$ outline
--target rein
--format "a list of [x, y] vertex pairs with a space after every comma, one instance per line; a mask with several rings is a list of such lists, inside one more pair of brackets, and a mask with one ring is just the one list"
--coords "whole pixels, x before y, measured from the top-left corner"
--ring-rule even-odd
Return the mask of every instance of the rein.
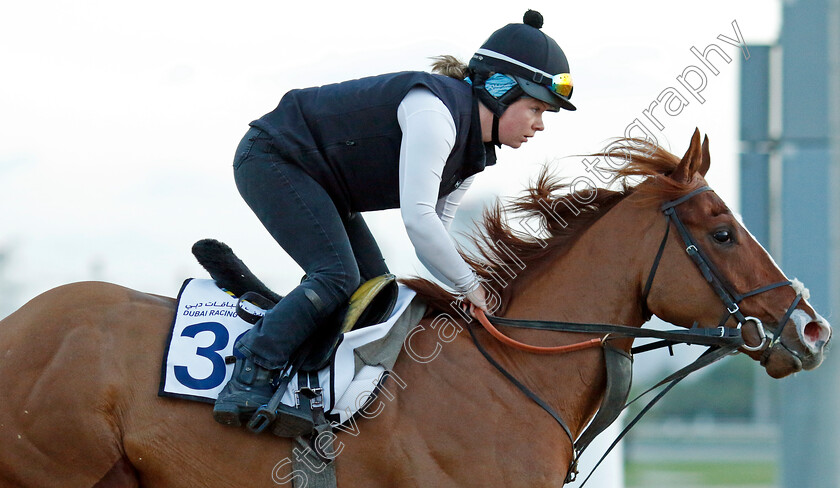
[[[693, 345], [717, 346], [736, 345], [743, 348], [743, 342], [739, 329], [725, 327], [681, 329], [661, 331], [620, 325], [516, 319], [502, 317], [488, 316], [480, 309], [476, 309], [476, 316], [479, 321], [492, 335], [503, 334], [491, 324], [526, 329], [573, 333], [604, 334], [604, 337], [564, 346], [548, 347], [533, 346], [521, 343], [503, 335], [503, 343], [527, 352], [537, 349], [543, 354], [560, 354], [602, 345], [609, 340], [625, 338], [651, 338]], [[521, 346], [515, 346], [510, 343], [521, 344]]]
[[[475, 309], [475, 316], [483, 327], [495, 338], [506, 345], [522, 351], [537, 354], [560, 354], [597, 347], [603, 347], [607, 369], [607, 386], [601, 406], [585, 431], [576, 439], [560, 415], [506, 370], [481, 346], [472, 328], [468, 328], [474, 343], [483, 356], [513, 384], [554, 418], [569, 437], [573, 445], [574, 455], [567, 473], [566, 483], [575, 481], [580, 456], [593, 439], [610, 425], [626, 407], [651, 391], [667, 383], [667, 387], [647, 404], [619, 435], [594, 467], [593, 472], [626, 434], [671, 388], [688, 375], [742, 349], [752, 352], [765, 350], [760, 360], [763, 365], [771, 350], [779, 344], [784, 327], [802, 297], [798, 293], [784, 315], [773, 338], [769, 338], [761, 321], [757, 317], [744, 316], [738, 304], [744, 299], [776, 288], [792, 285], [787, 280], [760, 287], [746, 293], [740, 294], [731, 289], [720, 273], [700, 247], [676, 213], [676, 207], [701, 193], [712, 190], [707, 186], [702, 186], [679, 198], [662, 204], [661, 209], [666, 218], [667, 226], [650, 271], [642, 295], [642, 306], [645, 316], [650, 317], [647, 300], [673, 224], [681, 237], [687, 253], [720, 299], [726, 310], [717, 328], [700, 328], [696, 322], [691, 329], [659, 331], [619, 325], [515, 319], [485, 315], [481, 309]], [[632, 348], [631, 353], [643, 352], [680, 343], [708, 346], [708, 350], [689, 365], [672, 374], [627, 403], [630, 386], [632, 355], [622, 358], [625, 353], [610, 346], [608, 341], [621, 338], [654, 338], [660, 341]], [[550, 331], [596, 334], [600, 337], [569, 345], [545, 347], [526, 344], [506, 336], [494, 325]], [[756, 347], [744, 343], [741, 328], [746, 323], [753, 323], [761, 341]], [[725, 327], [726, 323], [734, 317], [737, 322], [737, 327]]]
[[[494, 337], [504, 344], [519, 350], [536, 354], [559, 354], [596, 347], [602, 346], [606, 337], [600, 339], [596, 338], [583, 342], [569, 345], [545, 347], [541, 346], [534, 346], [520, 342], [505, 335], [493, 326], [481, 309], [476, 309], [476, 317], [481, 325]], [[494, 317], [497, 323], [501, 323], [498, 317]], [[531, 326], [535, 322], [529, 322]], [[529, 328], [540, 328], [535, 326]]]

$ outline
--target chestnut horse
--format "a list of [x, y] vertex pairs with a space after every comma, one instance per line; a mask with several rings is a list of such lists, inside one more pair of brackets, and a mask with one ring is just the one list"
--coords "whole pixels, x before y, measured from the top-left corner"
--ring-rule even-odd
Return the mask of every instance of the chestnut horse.
[[[209, 405], [157, 396], [161, 360], [176, 301], [104, 283], [77, 283], [49, 290], [0, 322], [0, 487], [263, 487], [290, 486], [293, 441], [214, 423]], [[663, 240], [668, 222], [660, 210], [663, 202], [675, 200], [706, 184], [704, 176], [709, 166], [708, 146], [696, 131], [682, 160], [660, 148], [629, 141], [612, 147], [610, 155], [623, 154], [627, 161], [613, 172], [626, 183], [617, 191], [602, 189], [558, 197], [564, 186], [543, 173], [533, 189], [511, 206], [531, 225], [540, 220], [544, 226], [537, 236], [514, 230], [507, 223], [511, 213], [497, 208], [485, 215], [482, 252], [469, 259], [495, 286], [501, 306], [497, 314], [512, 318], [621, 324], [640, 328], [651, 313], [678, 326], [717, 327], [725, 306], [689, 257], [676, 229]], [[393, 372], [402, 380], [368, 410], [377, 413], [359, 421], [352, 432], [339, 432], [333, 449], [339, 487], [562, 486], [573, 452], [568, 436], [554, 420], [488, 364], [466, 333], [453, 334], [459, 328], [474, 327], [447, 307], [451, 296], [428, 282], [408, 280], [431, 305], [426, 317], [410, 336]], [[556, 411], [576, 436], [597, 411], [606, 380], [600, 347], [556, 355], [531, 354], [504, 346], [478, 327], [477, 338], [495, 359]], [[687, 229], [732, 289], [744, 293], [787, 278], [713, 191], [703, 191], [680, 203], [676, 210]], [[747, 352], [775, 378], [819, 366], [832, 329], [804, 299], [790, 307], [801, 288], [779, 286], [743, 299], [739, 309], [781, 334], [761, 351]], [[550, 345], [577, 343], [581, 334], [505, 328], [505, 333], [524, 343]], [[448, 310], [458, 328], [436, 326], [433, 321]], [[658, 264], [656, 276], [646, 287], [654, 259]], [[618, 343], [629, 352], [630, 339]]]

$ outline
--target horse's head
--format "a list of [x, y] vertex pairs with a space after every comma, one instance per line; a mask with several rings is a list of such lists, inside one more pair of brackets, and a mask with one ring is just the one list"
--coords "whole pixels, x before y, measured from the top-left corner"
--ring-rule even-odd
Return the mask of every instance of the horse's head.
[[668, 229], [668, 235], [660, 234], [656, 237], [658, 256], [652, 265], [644, 295], [646, 307], [653, 313], [667, 321], [682, 326], [716, 327], [724, 323], [728, 327], [741, 327], [746, 346], [741, 350], [763, 365], [770, 376], [780, 378], [803, 369], [815, 369], [823, 360], [825, 347], [831, 336], [831, 326], [808, 303], [808, 292], [800, 282], [788, 279], [765, 250], [717, 195], [709, 189], [704, 177], [710, 165], [708, 138], [701, 145], [699, 131], [695, 131], [689, 149], [676, 167], [669, 174], [658, 176], [641, 185], [657, 185], [661, 195], [663, 187], [669, 189], [673, 198], [662, 202], [659, 208], [665, 214], [661, 229], [663, 233]]

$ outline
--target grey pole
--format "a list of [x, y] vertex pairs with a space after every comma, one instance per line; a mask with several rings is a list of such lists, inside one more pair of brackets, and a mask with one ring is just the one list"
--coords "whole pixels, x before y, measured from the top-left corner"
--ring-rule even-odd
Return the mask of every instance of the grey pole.
[[[799, 278], [811, 289], [811, 304], [825, 316], [836, 318], [840, 305], [838, 228], [840, 224], [840, 208], [836, 195], [840, 189], [840, 178], [837, 142], [840, 131], [838, 120], [838, 92], [840, 88], [840, 0], [799, 0], [784, 2], [781, 42], [783, 71], [782, 82], [781, 191], [781, 219], [782, 225], [781, 264], [788, 274]], [[805, 373], [783, 380], [781, 387], [780, 487], [788, 488], [835, 488], [840, 486], [840, 424], [836, 415], [840, 410], [840, 359], [830, 356], [816, 372]]]
[[[744, 222], [758, 241], [765, 245], [774, 256], [779, 255], [773, 244], [773, 236], [777, 234], [771, 230], [775, 208], [771, 203], [778, 199], [778, 185], [770, 182], [777, 173], [778, 159], [774, 154], [776, 142], [770, 130], [771, 66], [772, 46], [749, 46], [749, 60], [742, 60], [740, 67], [740, 136], [741, 144], [740, 167], [740, 209]], [[753, 400], [753, 422], [763, 424], [770, 422], [775, 411], [771, 380], [761, 368], [756, 368]]]

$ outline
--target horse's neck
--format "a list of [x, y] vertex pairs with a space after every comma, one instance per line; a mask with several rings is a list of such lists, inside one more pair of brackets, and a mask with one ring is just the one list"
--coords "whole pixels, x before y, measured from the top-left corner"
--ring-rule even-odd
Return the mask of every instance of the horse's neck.
[[[508, 317], [574, 322], [619, 324], [638, 327], [643, 324], [641, 293], [661, 235], [656, 230], [658, 221], [651, 212], [628, 204], [619, 204], [588, 229], [567, 252], [545, 265], [543, 269], [524, 277], [506, 311]], [[490, 346], [515, 376], [528, 379], [530, 387], [559, 412], [576, 434], [580, 432], [599, 406], [605, 379], [602, 355], [598, 349], [551, 356], [514, 352], [496, 343]], [[551, 332], [514, 330], [508, 332], [520, 341], [543, 345], [567, 344], [585, 340], [580, 334], [559, 334]], [[616, 345], [629, 350], [631, 342], [625, 341]]]
[[[409, 340], [406, 350], [435, 360], [414, 361], [403, 358], [394, 368], [408, 387], [399, 393], [402, 398], [397, 409], [385, 409], [384, 419], [371, 426], [372, 438], [395, 439], [396, 445], [385, 451], [394, 453], [394, 469], [425, 473], [448, 472], [455, 486], [485, 486], [490, 485], [525, 486], [561, 484], [571, 457], [571, 441], [553, 419], [507, 380], [478, 352], [466, 331], [449, 340], [441, 320], [429, 318]], [[541, 264], [518, 278], [505, 315], [516, 318], [617, 323], [628, 325], [642, 325], [639, 301], [640, 285], [656, 250], [661, 233], [653, 232], [655, 219], [620, 203], [578, 238], [577, 243], [562, 256]], [[556, 410], [577, 436], [599, 406], [605, 378], [602, 355], [598, 348], [559, 355], [537, 355], [514, 350], [492, 339], [489, 334], [477, 331], [479, 341], [498, 362]], [[505, 328], [504, 332], [521, 341], [542, 345], [578, 342], [581, 338], [573, 334]], [[465, 470], [471, 477], [462, 479], [450, 466], [454, 455], [462, 466], [483, 466], [478, 470]], [[413, 419], [412, 435], [393, 436], [406, 418]], [[406, 466], [403, 459], [406, 451], [423, 453], [411, 457], [417, 465]], [[518, 462], [509, 462], [514, 458], [528, 463], [529, 469], [523, 473]]]
[[573, 246], [556, 259], [549, 261], [523, 279], [510, 302], [506, 316], [597, 323], [608, 323], [639, 326], [644, 322], [641, 311], [641, 293], [650, 263], [655, 253], [658, 220], [653, 217], [650, 211], [622, 202], [595, 223], [580, 236]]

